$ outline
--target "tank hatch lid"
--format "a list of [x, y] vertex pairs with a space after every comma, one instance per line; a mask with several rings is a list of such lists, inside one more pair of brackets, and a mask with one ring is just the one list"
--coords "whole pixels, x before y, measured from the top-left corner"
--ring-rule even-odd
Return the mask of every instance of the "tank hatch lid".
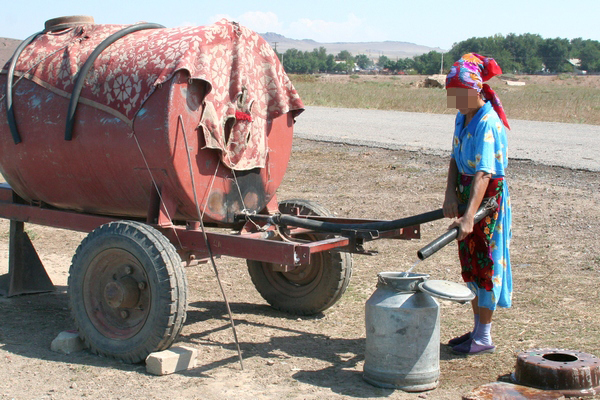
[[50, 19], [45, 22], [45, 31], [55, 32], [75, 26], [86, 24], [94, 24], [94, 18], [90, 16], [77, 15], [75, 16], [67, 16]]
[[474, 299], [476, 295], [469, 288], [461, 284], [444, 280], [427, 280], [418, 285], [420, 290], [430, 295], [441, 299], [455, 301], [461, 303], [465, 303]]

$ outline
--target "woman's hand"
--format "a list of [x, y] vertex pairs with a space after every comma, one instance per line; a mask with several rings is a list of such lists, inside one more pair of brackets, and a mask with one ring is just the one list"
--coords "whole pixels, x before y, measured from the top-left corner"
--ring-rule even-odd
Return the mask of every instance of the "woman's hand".
[[460, 241], [464, 240], [467, 236], [473, 232], [474, 226], [474, 217], [463, 216], [459, 218], [451, 224], [448, 228], [449, 230], [458, 227], [459, 231], [458, 233], [457, 240]]
[[449, 218], [459, 218], [458, 209], [458, 198], [455, 190], [447, 190], [446, 193], [443, 205], [443, 213], [444, 217]]

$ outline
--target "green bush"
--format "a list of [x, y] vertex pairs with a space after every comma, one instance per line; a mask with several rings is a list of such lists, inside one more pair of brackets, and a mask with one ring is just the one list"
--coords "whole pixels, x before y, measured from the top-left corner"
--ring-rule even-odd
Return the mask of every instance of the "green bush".
[[302, 82], [309, 83], [313, 83], [317, 82], [318, 78], [319, 77], [314, 75], [308, 74], [288, 74], [288, 75], [290, 79], [293, 83]]

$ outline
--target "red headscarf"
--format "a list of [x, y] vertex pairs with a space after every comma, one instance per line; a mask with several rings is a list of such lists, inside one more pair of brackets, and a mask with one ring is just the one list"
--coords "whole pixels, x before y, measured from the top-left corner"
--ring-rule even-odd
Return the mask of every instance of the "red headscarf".
[[459, 60], [454, 63], [446, 79], [446, 87], [457, 87], [461, 88], [474, 89], [479, 92], [483, 91], [485, 98], [491, 101], [493, 107], [507, 128], [510, 129], [501, 101], [489, 85], [484, 83], [493, 77], [502, 73], [501, 68], [493, 58], [485, 57], [475, 53], [467, 53]]

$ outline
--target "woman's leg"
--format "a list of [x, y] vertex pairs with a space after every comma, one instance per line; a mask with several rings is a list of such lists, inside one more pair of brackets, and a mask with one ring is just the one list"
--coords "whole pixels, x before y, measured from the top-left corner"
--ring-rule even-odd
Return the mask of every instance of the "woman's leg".
[[479, 307], [479, 322], [478, 327], [473, 337], [473, 340], [480, 344], [488, 346], [492, 346], [491, 329], [492, 323], [493, 311], [487, 308], [483, 307]]
[[472, 338], [475, 334], [480, 323], [480, 310], [478, 304], [478, 297], [475, 297], [471, 302], [472, 307], [474, 316], [474, 325], [473, 329], [471, 333]]
[[479, 309], [477, 300], [477, 296], [475, 299], [471, 301], [474, 317], [474, 323], [472, 331], [469, 332], [461, 336], [452, 339], [448, 341], [448, 345], [452, 346], [452, 347], [463, 343], [472, 338], [475, 334], [479, 325]]
[[460, 354], [468, 354], [489, 353], [494, 351], [496, 347], [492, 344], [491, 335], [491, 323], [493, 315], [493, 310], [479, 305], [478, 302], [479, 298], [477, 297], [471, 302], [473, 310], [475, 322], [475, 328], [471, 335], [471, 339], [452, 347], [453, 351]]
[[479, 307], [480, 324], [491, 324], [493, 315], [493, 311], [487, 308], [483, 307]]
[[475, 297], [471, 302], [472, 307], [474, 315], [479, 315], [478, 297]]

